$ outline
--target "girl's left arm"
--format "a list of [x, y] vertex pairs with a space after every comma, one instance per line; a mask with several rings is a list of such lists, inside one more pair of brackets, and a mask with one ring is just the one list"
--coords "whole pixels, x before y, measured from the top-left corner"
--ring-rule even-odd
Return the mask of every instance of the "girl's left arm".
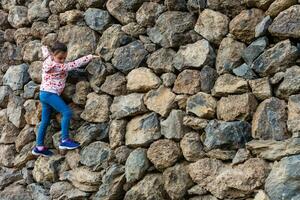
[[45, 60], [50, 54], [49, 50], [48, 50], [47, 46], [43, 46], [41, 47], [42, 51], [43, 57]]
[[88, 63], [92, 60], [93, 56], [94, 55], [89, 54], [91, 55], [84, 56], [74, 61], [66, 63], [63, 65], [63, 69], [66, 71], [68, 71], [78, 68], [83, 65], [84, 65]]

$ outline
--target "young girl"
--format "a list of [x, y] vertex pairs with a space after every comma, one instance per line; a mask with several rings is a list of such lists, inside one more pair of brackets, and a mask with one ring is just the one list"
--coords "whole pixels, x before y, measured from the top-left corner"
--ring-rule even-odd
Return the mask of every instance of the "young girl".
[[69, 138], [69, 126], [72, 112], [68, 105], [64, 102], [60, 95], [64, 89], [67, 76], [69, 71], [73, 69], [77, 68], [91, 61], [91, 59], [98, 56], [89, 55], [80, 58], [72, 62], [64, 63], [67, 56], [67, 48], [65, 44], [58, 42], [56, 42], [51, 49], [51, 52], [48, 51], [47, 47], [43, 46], [42, 49], [44, 59], [42, 71], [42, 82], [40, 88], [40, 101], [42, 105], [42, 120], [38, 131], [36, 143], [36, 147], [31, 151], [35, 155], [41, 155], [47, 157], [53, 155], [53, 152], [47, 149], [44, 145], [44, 139], [47, 128], [50, 122], [50, 118], [52, 110], [53, 109], [61, 113], [62, 117], [61, 124], [61, 138], [60, 142], [59, 149], [77, 149], [80, 145], [79, 143], [74, 141]]

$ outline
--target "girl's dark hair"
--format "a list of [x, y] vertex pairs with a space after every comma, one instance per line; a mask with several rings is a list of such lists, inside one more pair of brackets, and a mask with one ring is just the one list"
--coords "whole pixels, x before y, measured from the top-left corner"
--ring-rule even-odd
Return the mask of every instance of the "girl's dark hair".
[[54, 43], [54, 44], [51, 48], [52, 53], [55, 54], [62, 52], [67, 52], [67, 50], [68, 50], [66, 45], [63, 43], [58, 41]]

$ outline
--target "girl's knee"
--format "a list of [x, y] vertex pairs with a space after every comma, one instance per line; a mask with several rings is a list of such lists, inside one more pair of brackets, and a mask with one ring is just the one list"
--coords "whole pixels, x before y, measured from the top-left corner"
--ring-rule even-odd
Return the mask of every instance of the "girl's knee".
[[69, 110], [65, 110], [62, 114], [64, 117], [68, 117], [71, 118], [73, 114], [72, 110], [68, 109]]

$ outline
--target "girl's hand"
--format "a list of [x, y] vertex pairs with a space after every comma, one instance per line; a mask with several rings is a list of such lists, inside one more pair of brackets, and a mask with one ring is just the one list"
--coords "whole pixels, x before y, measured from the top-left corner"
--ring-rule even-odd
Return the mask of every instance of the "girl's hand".
[[92, 57], [93, 59], [98, 58], [100, 58], [100, 56], [96, 55], [92, 55]]

